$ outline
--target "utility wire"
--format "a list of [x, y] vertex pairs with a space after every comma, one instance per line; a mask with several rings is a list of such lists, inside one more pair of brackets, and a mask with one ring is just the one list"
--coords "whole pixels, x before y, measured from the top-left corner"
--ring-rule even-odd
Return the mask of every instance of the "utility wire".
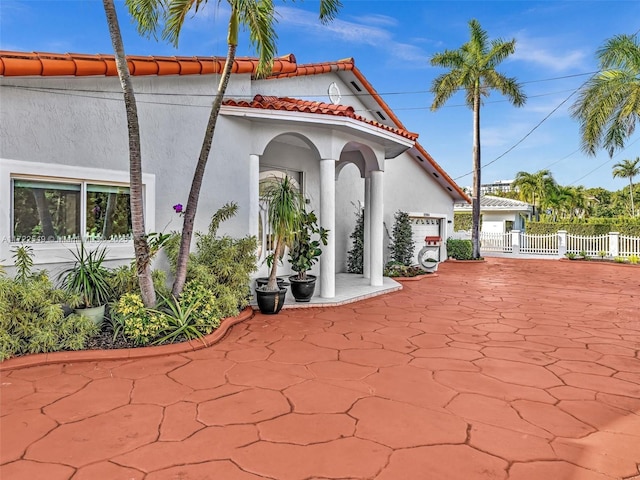
[[595, 168], [576, 180], [570, 183], [569, 185], [573, 185], [590, 175], [604, 166], [608, 164], [625, 151], [640, 140], [640, 136], [639, 138], [635, 140], [627, 146], [620, 150], [615, 155], [599, 165]]
[[[574, 95], [579, 91], [582, 85], [576, 89], [559, 104], [548, 114], [541, 120], [519, 140], [515, 144], [509, 148], [504, 152], [493, 160], [483, 165], [482, 168], [484, 168], [496, 162], [505, 156], [526, 140], [532, 133], [536, 130]], [[454, 178], [455, 181], [473, 174], [473, 170], [463, 175]]]

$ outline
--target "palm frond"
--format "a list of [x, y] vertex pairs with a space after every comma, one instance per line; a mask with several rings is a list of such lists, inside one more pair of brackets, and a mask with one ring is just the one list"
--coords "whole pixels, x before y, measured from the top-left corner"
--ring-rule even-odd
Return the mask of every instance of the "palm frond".
[[160, 20], [165, 4], [165, 0], [125, 0], [125, 4], [128, 9], [130, 14], [135, 22], [138, 32], [142, 35], [148, 37], [152, 36], [157, 39], [156, 33], [160, 24]]

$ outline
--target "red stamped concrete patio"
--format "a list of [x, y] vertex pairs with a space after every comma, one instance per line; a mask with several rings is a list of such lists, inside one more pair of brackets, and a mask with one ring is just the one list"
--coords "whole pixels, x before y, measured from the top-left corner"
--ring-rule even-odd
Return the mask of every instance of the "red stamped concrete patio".
[[340, 307], [284, 311], [273, 317], [258, 315], [238, 325], [217, 345], [199, 351], [138, 360], [78, 362], [18, 369], [2, 372], [0, 435], [0, 476], [3, 480], [236, 479], [375, 479], [380, 480], [427, 479], [592, 480], [640, 478], [640, 268], [586, 263], [493, 258], [483, 263], [442, 263], [439, 276], [406, 283], [402, 291]]

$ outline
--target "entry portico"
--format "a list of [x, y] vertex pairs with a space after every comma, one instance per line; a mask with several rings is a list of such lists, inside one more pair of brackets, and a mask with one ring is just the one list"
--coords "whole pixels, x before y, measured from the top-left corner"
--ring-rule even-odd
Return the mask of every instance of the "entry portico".
[[[336, 182], [345, 165], [352, 164], [358, 168], [364, 191], [365, 238], [364, 275], [373, 287], [383, 286], [384, 246], [384, 201], [383, 197], [385, 161], [394, 158], [414, 146], [417, 135], [401, 129], [386, 126], [357, 115], [352, 107], [293, 99], [256, 95], [252, 101], [226, 100], [220, 113], [226, 117], [249, 123], [250, 153], [249, 187], [251, 208], [250, 215], [250, 234], [261, 238], [259, 196], [261, 165], [289, 171], [295, 163], [297, 169], [304, 165], [300, 157], [303, 150], [313, 165], [306, 167], [304, 182], [308, 188], [303, 189], [311, 209], [319, 209], [320, 225], [330, 231], [328, 242], [320, 259], [320, 297], [334, 299], [336, 276]], [[260, 257], [266, 257], [267, 251], [263, 247]]]

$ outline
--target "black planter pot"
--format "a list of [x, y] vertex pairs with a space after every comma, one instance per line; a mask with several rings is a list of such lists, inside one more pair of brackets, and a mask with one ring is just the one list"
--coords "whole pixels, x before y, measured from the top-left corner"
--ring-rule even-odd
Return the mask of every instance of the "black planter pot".
[[277, 291], [265, 291], [259, 288], [256, 289], [257, 302], [261, 313], [266, 314], [278, 314], [284, 304], [287, 290], [286, 287], [282, 287]]
[[315, 288], [316, 280], [316, 276], [312, 275], [307, 275], [307, 280], [299, 280], [294, 276], [288, 277], [291, 285], [291, 291], [293, 295], [297, 302], [309, 302], [313, 295]]
[[[260, 287], [265, 286], [268, 284], [268, 277], [259, 277], [255, 279], [255, 281], [256, 287]], [[287, 283], [285, 278], [281, 277], [277, 277], [277, 283], [279, 287], [288, 286], [289, 284]]]

